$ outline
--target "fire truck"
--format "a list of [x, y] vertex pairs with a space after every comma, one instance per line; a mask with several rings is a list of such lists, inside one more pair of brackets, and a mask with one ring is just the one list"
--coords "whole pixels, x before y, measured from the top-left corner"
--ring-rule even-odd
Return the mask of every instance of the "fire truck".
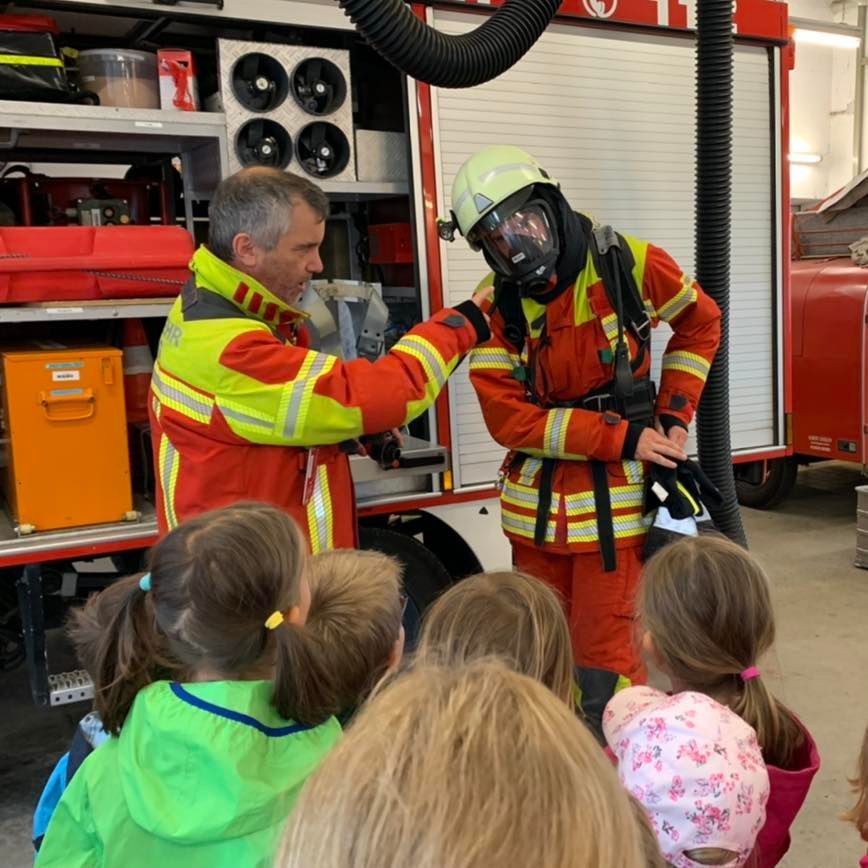
[[[621, 230], [665, 247], [689, 273], [694, 266], [694, 9], [691, 0], [565, 0], [556, 18], [522, 60], [494, 80], [468, 89], [435, 88], [400, 74], [366, 45], [333, 0], [182, 0], [172, 5], [133, 0], [40, 0], [14, 11], [55, 21], [55, 44], [71, 46], [81, 68], [93, 52], [184, 50], [195, 60], [199, 111], [87, 104], [87, 97], [52, 102], [0, 99], [0, 144], [8, 173], [10, 222], [21, 225], [20, 201], [37, 211], [46, 188], [61, 178], [59, 223], [87, 224], [87, 214], [131, 207], [133, 193], [116, 184], [146, 184], [150, 215], [127, 222], [184, 226], [195, 244], [204, 240], [209, 197], [220, 178], [242, 165], [263, 163], [314, 176], [333, 202], [323, 255], [326, 281], [376, 289], [390, 315], [382, 335], [383, 346], [438, 308], [467, 299], [486, 267], [463, 243], [446, 244], [438, 237], [437, 218], [447, 213], [452, 178], [465, 157], [492, 141], [518, 145], [533, 153], [558, 181], [574, 206]], [[751, 468], [788, 454], [786, 418], [790, 402], [788, 272], [790, 259], [788, 178], [784, 150], [788, 137], [788, 71], [792, 63], [786, 5], [772, 0], [742, 0], [734, 6], [733, 238], [731, 262], [730, 392], [733, 463]], [[504, 454], [487, 431], [464, 364], [430, 413], [413, 424], [398, 466], [385, 469], [369, 458], [353, 457], [362, 545], [389, 551], [404, 560], [412, 619], [449, 583], [476, 570], [508, 564], [510, 549], [500, 530], [496, 476]], [[4, 666], [27, 662], [35, 702], [55, 705], [89, 698], [93, 687], [84, 672], [53, 673], [46, 652], [46, 627], [59, 625], [65, 607], [121, 574], [135, 570], [156, 538], [146, 430], [130, 425], [133, 508], [124, 520], [51, 530], [23, 522], [11, 507], [0, 513], [0, 644]], [[140, 322], [152, 354], [172, 298], [129, 296], [85, 301], [55, 300], [49, 281], [41, 299], [0, 305], [0, 342], [89, 340], [120, 346], [129, 320]], [[454, 1], [410, 5], [417, 17], [446, 34], [467, 34], [499, 4]], [[86, 176], [88, 165], [121, 167], [108, 182], [71, 193], [68, 178]], [[106, 90], [108, 74], [81, 83], [81, 91]], [[88, 450], [63, 456], [87, 471]], [[657, 359], [668, 336], [663, 325], [653, 337]], [[7, 455], [17, 447], [8, 425], [4, 432]], [[321, 111], [320, 97], [336, 100], [343, 106]], [[44, 498], [56, 496], [43, 466]], [[135, 227], [114, 226], [117, 239]]]

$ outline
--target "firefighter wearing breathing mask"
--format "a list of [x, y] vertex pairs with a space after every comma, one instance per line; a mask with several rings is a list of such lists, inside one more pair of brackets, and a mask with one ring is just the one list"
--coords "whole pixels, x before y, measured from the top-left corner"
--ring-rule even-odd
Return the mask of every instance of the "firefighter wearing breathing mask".
[[[500, 473], [503, 529], [512, 544], [516, 567], [549, 583], [563, 598], [570, 624], [583, 710], [592, 724], [598, 725], [605, 703], [622, 685], [644, 682], [645, 672], [634, 641], [633, 602], [640, 573], [642, 546], [650, 521], [643, 509], [644, 480], [649, 463], [671, 468], [685, 459], [686, 435], [720, 339], [719, 309], [665, 251], [645, 241], [620, 235], [572, 209], [556, 182], [531, 155], [515, 147], [489, 146], [466, 160], [453, 184], [451, 221], [440, 222], [441, 236], [451, 241], [457, 229], [475, 250], [482, 252], [491, 270], [478, 289], [494, 284], [490, 340], [470, 353], [470, 373], [489, 432], [508, 451]], [[651, 380], [650, 331], [662, 321], [674, 331], [663, 354], [659, 390]]]

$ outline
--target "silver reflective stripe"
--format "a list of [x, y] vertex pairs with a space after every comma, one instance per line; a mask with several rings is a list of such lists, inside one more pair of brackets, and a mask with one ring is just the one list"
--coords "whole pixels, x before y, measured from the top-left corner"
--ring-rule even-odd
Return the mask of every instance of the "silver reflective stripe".
[[177, 460], [177, 451], [169, 440], [164, 434], [164, 442], [161, 450], [163, 454], [162, 469], [162, 482], [163, 496], [168, 528], [173, 528], [177, 523], [176, 515], [173, 500], [172, 479]]
[[[527, 503], [535, 507], [538, 504], [539, 496], [538, 492], [528, 492], [522, 491], [516, 488], [514, 483], [507, 481], [504, 488], [504, 495], [512, 500], [519, 501], [523, 503]], [[555, 511], [559, 508], [560, 498], [560, 494], [552, 493], [551, 511]]]
[[319, 353], [306, 376], [296, 380], [293, 384], [287, 411], [284, 433], [285, 439], [292, 439], [296, 433], [298, 416], [305, 389], [311, 380], [315, 380], [320, 374], [328, 363], [330, 358], [327, 354]]
[[707, 375], [710, 367], [709, 364], [686, 356], [678, 352], [674, 352], [663, 356], [662, 369], [666, 370], [669, 365], [677, 365], [683, 367], [687, 367], [698, 372], [704, 379]]
[[392, 348], [399, 351], [411, 348], [420, 353], [426, 360], [430, 366], [438, 387], [442, 388], [446, 381], [447, 376], [443, 370], [443, 363], [433, 350], [428, 346], [420, 341], [410, 340], [405, 340], [403, 347], [401, 340]]
[[534, 478], [542, 466], [542, 459], [535, 457], [527, 457], [522, 466], [519, 477], [520, 481], [528, 485], [532, 484]]
[[164, 398], [174, 402], [196, 413], [206, 416], [210, 416], [212, 408], [210, 404], [198, 400], [177, 389], [166, 384], [155, 367], [152, 374], [152, 379], [158, 390]]
[[325, 468], [318, 468], [316, 476], [312, 498], [314, 515], [317, 527], [317, 538], [319, 542], [320, 550], [326, 550], [330, 545], [330, 541], [328, 537], [328, 525], [326, 512], [324, 487], [322, 483], [324, 478], [327, 480], [327, 473], [321, 472]]
[[560, 454], [559, 446], [561, 433], [567, 423], [572, 411], [563, 409], [548, 410], [548, 412], [554, 415], [547, 446], [547, 451], [554, 454], [556, 456]]
[[[503, 528], [526, 536], [533, 536], [535, 531], [535, 521], [530, 519], [522, 519], [503, 513], [502, 516], [502, 524]], [[546, 532], [545, 541], [551, 541], [554, 539], [554, 525], [550, 522], [547, 528]]]
[[696, 294], [695, 290], [692, 286], [688, 286], [684, 296], [670, 305], [663, 305], [658, 312], [661, 318], [668, 322], [682, 312], [688, 306], [696, 301]]
[[269, 421], [254, 417], [223, 405], [222, 403], [218, 402], [218, 406], [223, 416], [228, 419], [232, 419], [240, 423], [264, 429], [270, 432], [274, 425]]

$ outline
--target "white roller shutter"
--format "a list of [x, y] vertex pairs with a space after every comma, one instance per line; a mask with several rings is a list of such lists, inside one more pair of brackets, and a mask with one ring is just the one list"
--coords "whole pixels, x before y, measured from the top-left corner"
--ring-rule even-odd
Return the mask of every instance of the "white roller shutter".
[[[665, 247], [689, 274], [694, 266], [694, 53], [692, 41], [664, 36], [638, 36], [561, 26], [550, 28], [523, 60], [497, 80], [469, 90], [435, 90], [435, 145], [439, 165], [440, 213], [448, 213], [442, 191], [448, 196], [456, 170], [475, 150], [489, 143], [510, 143], [526, 148], [558, 179], [572, 204], [623, 231]], [[775, 253], [773, 238], [773, 161], [768, 52], [764, 48], [738, 46], [735, 61], [731, 363], [732, 438], [734, 450], [756, 449], [775, 445]], [[493, 481], [504, 451], [489, 437], [464, 365], [450, 383], [456, 487]], [[466, 298], [486, 271], [484, 260], [460, 239], [441, 246], [445, 298], [454, 304]], [[437, 10], [434, 24], [447, 33], [461, 33], [478, 24], [477, 16]], [[655, 331], [656, 366], [668, 335], [663, 325]]]

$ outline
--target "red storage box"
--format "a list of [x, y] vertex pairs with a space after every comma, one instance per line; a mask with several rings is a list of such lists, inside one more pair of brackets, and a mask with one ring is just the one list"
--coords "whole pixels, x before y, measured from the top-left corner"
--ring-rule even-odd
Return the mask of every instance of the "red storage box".
[[0, 228], [0, 303], [15, 304], [43, 301], [97, 300], [115, 298], [162, 297], [176, 295], [189, 277], [188, 264], [194, 251], [193, 240], [184, 228], [171, 226], [27, 227]]
[[370, 263], [375, 264], [405, 264], [413, 262], [413, 252], [411, 227], [409, 223], [374, 224], [369, 227], [369, 247]]

